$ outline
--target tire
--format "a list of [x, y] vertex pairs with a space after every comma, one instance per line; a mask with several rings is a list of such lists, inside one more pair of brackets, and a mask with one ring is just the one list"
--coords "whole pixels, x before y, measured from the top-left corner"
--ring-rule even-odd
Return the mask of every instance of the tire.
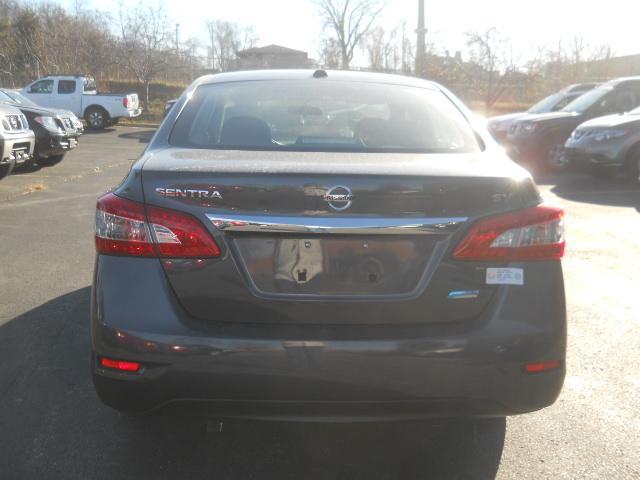
[[1, 164], [0, 167], [0, 179], [10, 175], [13, 170], [15, 166], [15, 161], [12, 160], [7, 163]]
[[545, 157], [545, 167], [547, 171], [554, 172], [562, 172], [568, 170], [568, 161], [565, 153], [564, 152], [564, 142], [556, 142], [558, 141], [552, 143], [550, 147], [547, 149]]
[[627, 160], [625, 164], [625, 176], [631, 184], [636, 186], [640, 186], [640, 145], [639, 145], [632, 149], [628, 156]]
[[17, 165], [15, 170], [24, 171], [28, 171], [37, 170], [35, 156], [19, 165]]
[[85, 119], [87, 123], [88, 128], [96, 130], [104, 129], [108, 124], [110, 119], [108, 113], [101, 107], [94, 106], [88, 108], [85, 112]]
[[615, 168], [611, 167], [593, 166], [590, 172], [593, 177], [598, 179], [605, 180], [610, 180], [616, 177], [618, 171], [617, 167]]
[[45, 167], [53, 166], [61, 162], [66, 154], [61, 154], [59, 155], [50, 156], [46, 158], [38, 158], [37, 163], [42, 166], [47, 166]]

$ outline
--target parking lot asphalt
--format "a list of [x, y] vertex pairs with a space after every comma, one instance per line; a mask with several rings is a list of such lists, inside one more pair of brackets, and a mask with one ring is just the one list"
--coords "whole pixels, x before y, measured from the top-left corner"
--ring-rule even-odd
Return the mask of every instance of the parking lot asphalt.
[[618, 181], [598, 181], [576, 174], [540, 179], [540, 188], [546, 198], [566, 207], [568, 252], [564, 262], [569, 318], [568, 372], [564, 390], [555, 405], [535, 413], [499, 421], [481, 423], [471, 428], [464, 425], [437, 425], [418, 422], [393, 424], [335, 425], [256, 422], [218, 422], [195, 418], [155, 417], [132, 418], [103, 407], [94, 394], [89, 375], [88, 311], [93, 260], [93, 226], [95, 198], [121, 181], [133, 160], [141, 153], [153, 132], [147, 129], [117, 127], [101, 133], [85, 133], [78, 148], [55, 167], [16, 174], [0, 181], [0, 478], [129, 479], [196, 478], [292, 478], [404, 478], [595, 479], [640, 479], [640, 190]]

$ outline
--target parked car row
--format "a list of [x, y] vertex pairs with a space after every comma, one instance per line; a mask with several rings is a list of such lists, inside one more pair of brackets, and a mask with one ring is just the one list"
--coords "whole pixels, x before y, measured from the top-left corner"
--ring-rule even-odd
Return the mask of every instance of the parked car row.
[[[636, 182], [640, 174], [640, 109], [636, 108], [640, 106], [640, 77], [626, 77], [612, 80], [597, 86], [593, 85], [586, 91], [557, 111], [542, 113], [526, 112], [513, 117], [496, 117], [488, 120], [488, 127], [498, 142], [503, 144], [513, 158], [537, 171], [560, 171], [573, 167], [585, 170], [597, 176], [613, 176], [622, 170]], [[505, 136], [503, 125], [506, 121], [509, 125]]]
[[0, 150], [2, 154], [0, 161], [0, 178], [7, 176], [17, 167], [28, 167], [37, 164], [41, 166], [49, 166], [59, 163], [67, 152], [77, 147], [79, 137], [84, 131], [83, 117], [90, 129], [101, 129], [113, 124], [123, 117], [137, 117], [141, 112], [137, 94], [97, 94], [95, 81], [92, 77], [84, 75], [51, 75], [40, 78], [20, 90], [0, 88]]
[[4, 113], [2, 124], [3, 148], [2, 166], [0, 170], [0, 178], [9, 175], [15, 167], [31, 167], [36, 163], [41, 166], [51, 166], [60, 162], [68, 151], [77, 147], [79, 136], [83, 133], [84, 127], [81, 121], [70, 111], [59, 109], [50, 109], [39, 106], [15, 90], [0, 88], [0, 104]]

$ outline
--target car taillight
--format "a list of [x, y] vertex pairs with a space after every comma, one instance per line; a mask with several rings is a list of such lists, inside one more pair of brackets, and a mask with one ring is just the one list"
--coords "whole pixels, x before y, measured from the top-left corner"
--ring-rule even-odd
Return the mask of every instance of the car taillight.
[[460, 260], [496, 261], [523, 261], [559, 259], [563, 257], [565, 246], [563, 217], [565, 212], [560, 208], [544, 205], [537, 206], [484, 219], [475, 224], [454, 251], [453, 258]]
[[141, 368], [141, 364], [137, 362], [124, 361], [120, 360], [116, 360], [104, 357], [100, 358], [100, 366], [104, 368], [126, 372], [138, 372]]
[[128, 108], [129, 102], [129, 100], [127, 96], [126, 95], [123, 99], [123, 106], [125, 109]]
[[173, 258], [214, 258], [220, 255], [219, 247], [200, 221], [190, 215], [175, 211], [149, 206], [146, 212], [143, 204], [122, 198], [110, 193], [100, 198], [97, 203], [95, 240], [98, 253], [110, 255]]

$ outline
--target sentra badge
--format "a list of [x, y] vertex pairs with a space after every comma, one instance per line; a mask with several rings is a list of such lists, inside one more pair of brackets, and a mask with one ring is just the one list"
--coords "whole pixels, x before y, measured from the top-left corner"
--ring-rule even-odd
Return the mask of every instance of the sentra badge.
[[164, 197], [173, 198], [208, 199], [222, 199], [222, 195], [217, 189], [195, 189], [173, 188], [159, 187], [155, 189], [155, 192]]

